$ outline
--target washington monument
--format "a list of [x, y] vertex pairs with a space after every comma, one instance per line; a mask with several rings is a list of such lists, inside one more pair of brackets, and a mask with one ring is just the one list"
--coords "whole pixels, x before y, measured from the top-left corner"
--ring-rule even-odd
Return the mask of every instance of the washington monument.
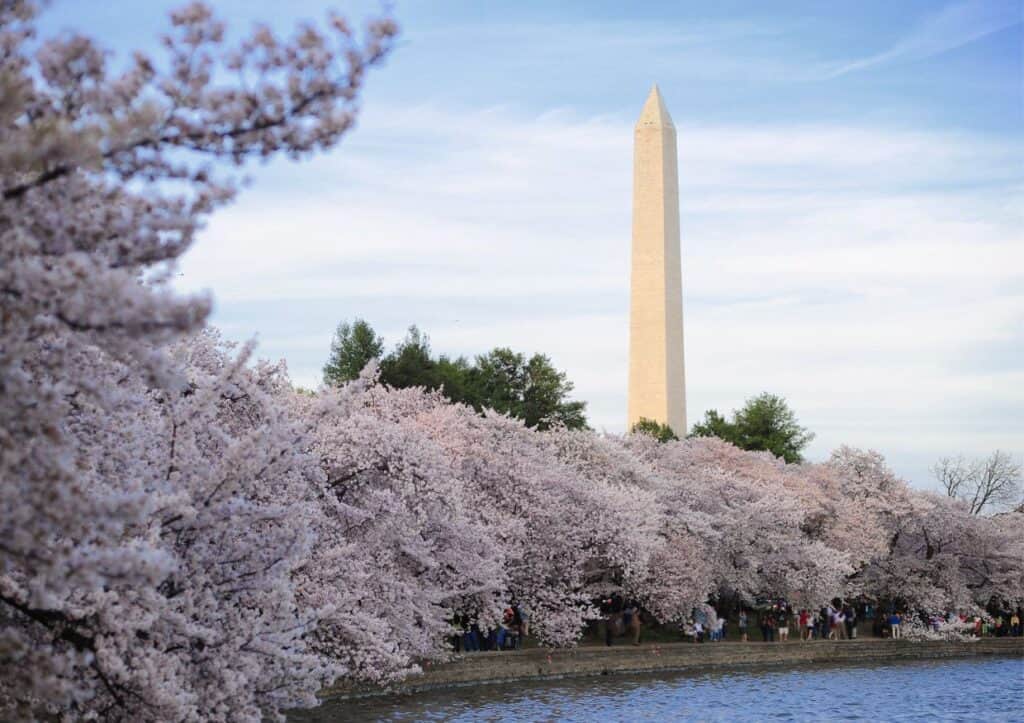
[[642, 418], [668, 424], [679, 437], [687, 433], [685, 398], [678, 175], [675, 127], [656, 84], [646, 100], [634, 130], [634, 174], [632, 235], [628, 423], [629, 429]]

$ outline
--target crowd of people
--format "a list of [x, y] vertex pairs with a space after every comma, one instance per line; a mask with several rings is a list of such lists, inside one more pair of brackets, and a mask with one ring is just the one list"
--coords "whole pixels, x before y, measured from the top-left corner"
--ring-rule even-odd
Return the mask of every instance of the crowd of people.
[[[922, 627], [938, 632], [945, 626], [954, 625], [961, 634], [977, 637], [1023, 637], [1022, 610], [998, 612], [984, 617], [960, 612], [914, 616], [893, 606], [881, 612], [874, 604], [845, 602], [837, 599], [817, 610], [802, 608], [797, 610], [783, 600], [755, 609], [741, 608], [735, 616], [739, 642], [748, 642], [751, 628], [758, 627], [762, 642], [786, 642], [794, 636], [800, 641], [821, 640], [851, 640], [857, 638], [860, 623], [870, 627], [872, 637], [903, 639], [905, 626], [913, 620]], [[683, 624], [683, 636], [697, 643], [727, 640], [728, 621], [712, 608], [708, 612], [696, 615]]]
[[[785, 601], [767, 603], [754, 608], [740, 607], [734, 618], [738, 642], [750, 642], [751, 628], [756, 628], [762, 642], [830, 640], [852, 640], [858, 638], [858, 629], [870, 628], [870, 637], [903, 639], [905, 629], [912, 619], [926, 629], [938, 632], [945, 626], [953, 625], [963, 634], [976, 637], [1024, 637], [1022, 610], [995, 613], [985, 617], [958, 612], [913, 616], [890, 605], [883, 612], [870, 602], [856, 603], [836, 599], [819, 609], [795, 608]], [[465, 615], [453, 620], [458, 632], [450, 638], [453, 652], [466, 652], [521, 649], [529, 631], [529, 613], [521, 606], [513, 604], [505, 609], [502, 622], [492, 629], [484, 630]], [[634, 645], [640, 645], [644, 614], [638, 603], [616, 595], [600, 600], [601, 624], [598, 629], [605, 646], [612, 646], [616, 638], [625, 638]], [[680, 626], [683, 639], [698, 643], [727, 641], [729, 626], [728, 613], [720, 613], [710, 606], [704, 606]]]
[[[740, 609], [736, 617], [736, 624], [740, 642], [749, 642], [750, 628], [757, 627], [764, 642], [787, 642], [792, 636], [803, 641], [817, 639], [852, 639], [856, 637], [858, 612], [851, 604], [843, 604], [838, 600], [817, 610], [795, 609], [785, 601], [774, 602], [756, 610]], [[728, 620], [712, 608], [707, 611], [702, 611], [683, 624], [683, 636], [697, 643], [722, 641], [727, 638]], [[871, 605], [861, 609], [861, 614], [871, 615]]]

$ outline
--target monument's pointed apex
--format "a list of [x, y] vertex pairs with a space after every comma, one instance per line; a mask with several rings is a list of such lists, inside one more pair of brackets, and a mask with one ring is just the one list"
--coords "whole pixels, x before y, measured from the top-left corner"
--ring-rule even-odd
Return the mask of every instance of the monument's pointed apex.
[[655, 83], [652, 87], [637, 122], [637, 126], [673, 126], [673, 123], [657, 84]]

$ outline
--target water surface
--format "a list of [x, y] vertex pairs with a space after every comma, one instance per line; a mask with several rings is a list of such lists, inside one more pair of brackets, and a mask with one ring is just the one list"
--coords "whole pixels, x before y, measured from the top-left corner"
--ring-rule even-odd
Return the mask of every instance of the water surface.
[[671, 673], [559, 679], [452, 688], [397, 696], [328, 701], [318, 709], [289, 714], [289, 721], [308, 723], [334, 721], [636, 721], [700, 720], [705, 721], [761, 720], [772, 721], [1024, 721], [1024, 659], [996, 658], [859, 666], [829, 664], [792, 669], [696, 674]]

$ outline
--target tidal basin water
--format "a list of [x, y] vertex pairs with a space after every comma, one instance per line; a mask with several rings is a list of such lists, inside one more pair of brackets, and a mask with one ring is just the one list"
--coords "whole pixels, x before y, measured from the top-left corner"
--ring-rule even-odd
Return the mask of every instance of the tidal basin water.
[[792, 669], [699, 674], [630, 675], [580, 678], [455, 688], [398, 696], [328, 701], [318, 709], [289, 714], [288, 721], [324, 723], [328, 721], [491, 721], [658, 721], [685, 720], [714, 721], [756, 720], [761, 721], [1024, 721], [1024, 661], [1016, 657], [983, 660], [930, 661], [872, 666], [820, 666]]

